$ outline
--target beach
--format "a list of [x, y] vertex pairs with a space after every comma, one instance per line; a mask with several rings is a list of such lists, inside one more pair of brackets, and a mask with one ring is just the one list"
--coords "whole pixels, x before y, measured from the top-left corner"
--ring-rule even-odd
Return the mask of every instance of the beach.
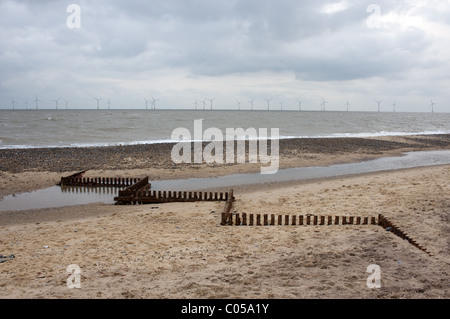
[[[223, 202], [205, 202], [118, 206], [99, 203], [15, 212], [0, 212], [0, 255], [15, 257], [0, 264], [0, 298], [145, 298], [154, 299], [215, 298], [284, 299], [323, 298], [449, 298], [450, 250], [449, 230], [450, 196], [450, 165], [433, 166], [312, 180], [240, 186], [234, 188], [235, 201], [232, 209], [237, 212], [289, 215], [330, 215], [376, 217], [382, 214], [398, 225], [430, 252], [426, 253], [378, 225], [220, 226]], [[86, 176], [148, 177], [152, 180], [210, 177], [259, 172], [260, 164], [174, 164], [169, 155], [174, 144], [153, 144], [84, 148], [0, 149], [0, 197], [53, 186], [63, 177], [87, 169]], [[416, 151], [450, 150], [450, 137], [443, 135], [287, 139], [280, 141], [280, 169], [351, 163]], [[68, 289], [68, 265], [78, 265], [81, 270], [81, 288]], [[379, 265], [381, 272], [381, 288], [368, 288], [367, 283], [369, 265]]]

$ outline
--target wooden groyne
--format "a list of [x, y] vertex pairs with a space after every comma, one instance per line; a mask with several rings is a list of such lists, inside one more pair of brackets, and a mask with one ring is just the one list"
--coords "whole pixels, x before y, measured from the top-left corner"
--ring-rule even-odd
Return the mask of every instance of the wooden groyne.
[[430, 252], [415, 240], [410, 237], [405, 231], [401, 230], [398, 226], [394, 224], [385, 217], [384, 215], [380, 214], [379, 217], [379, 225], [382, 227], [386, 230], [391, 232], [396, 235], [402, 239], [407, 241], [414, 246], [428, 254], [428, 255], [433, 256]]
[[226, 208], [222, 214], [222, 220], [221, 225], [238, 226], [321, 226], [344, 225], [374, 225], [383, 227], [387, 231], [389, 231], [431, 256], [433, 256], [430, 252], [396, 225], [387, 219], [384, 215], [380, 214], [376, 217], [348, 216], [326, 215], [328, 216], [312, 215], [291, 215], [269, 214], [262, 214], [232, 213]]
[[132, 178], [110, 177], [82, 177], [86, 171], [82, 171], [66, 177], [62, 177], [57, 186], [73, 186], [96, 187], [127, 187], [132, 185], [136, 183], [141, 180], [138, 178]]
[[145, 204], [160, 203], [183, 202], [214, 201], [228, 201], [229, 198], [233, 196], [231, 190], [231, 196], [229, 192], [209, 192], [187, 191], [154, 191], [138, 189], [139, 190], [126, 192], [128, 191], [119, 192], [118, 196], [114, 198], [116, 205], [134, 205]]
[[222, 214], [222, 225], [247, 226], [285, 226], [332, 225], [378, 225], [378, 221], [376, 217], [348, 216], [332, 216], [306, 215], [290, 215], [268, 214], [257, 214], [237, 213], [233, 214], [225, 211]]

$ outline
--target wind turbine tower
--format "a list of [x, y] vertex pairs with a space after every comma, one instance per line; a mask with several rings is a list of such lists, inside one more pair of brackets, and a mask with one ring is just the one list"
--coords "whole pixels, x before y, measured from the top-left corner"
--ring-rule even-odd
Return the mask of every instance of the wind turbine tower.
[[14, 109], [15, 111], [15, 105], [16, 101], [12, 98], [12, 102], [11, 103], [13, 111]]
[[107, 103], [108, 105], [108, 109], [110, 109], [111, 105], [110, 99], [109, 98]]
[[103, 98], [98, 98], [94, 97], [94, 98], [97, 102], [97, 110], [99, 110], [100, 106], [100, 102], [102, 99]]
[[349, 111], [349, 107], [350, 105], [348, 100], [347, 98], [347, 103], [345, 104], [346, 108], [347, 113]]
[[269, 112], [270, 108], [270, 103], [273, 98], [269, 98], [271, 99], [265, 99], [265, 100], [267, 103], [267, 109]]
[[238, 99], [237, 101], [237, 106], [239, 111], [240, 109], [241, 103]]
[[434, 100], [431, 100], [431, 112], [434, 113], [434, 106], [437, 104], [432, 101]]
[[280, 104], [280, 108], [282, 112], [283, 110], [283, 106], [284, 102], [282, 101], [278, 104]]
[[393, 112], [396, 112], [396, 102], [395, 99], [393, 105], [392, 103], [393, 108]]
[[254, 99], [253, 99], [248, 103], [250, 103], [251, 109], [252, 111], [253, 109], [254, 103]]
[[65, 102], [66, 111], [68, 108], [68, 104], [71, 102], [67, 100], [64, 100]]
[[145, 99], [147, 98], [144, 98], [146, 107], [146, 110], [148, 110], [148, 103], [152, 101]]
[[156, 102], [160, 100], [159, 99], [155, 99], [152, 95], [152, 100], [153, 110], [156, 110]]
[[198, 100], [197, 100], [193, 103], [195, 106], [195, 110], [197, 110], [198, 106]]
[[303, 102], [299, 99], [298, 100], [298, 105], [299, 111], [303, 110], [301, 108]]
[[57, 110], [58, 109], [58, 105], [60, 98], [57, 99], [52, 101], [56, 102], [55, 103], [55, 109]]
[[205, 99], [201, 101], [200, 101], [203, 105], [203, 110], [205, 110], [206, 99]]
[[26, 110], [28, 110], [28, 98], [26, 98], [25, 105], [26, 106]]
[[322, 111], [325, 111], [326, 109], [326, 104], [328, 103], [322, 96], [322, 101], [321, 105]]
[[213, 107], [213, 101], [217, 98], [214, 97], [213, 99], [209, 99], [208, 97], [208, 99], [210, 102], [210, 108], [212, 111]]
[[383, 101], [383, 100], [378, 101], [377, 99], [376, 103], [378, 104], [378, 112], [380, 112], [381, 104]]
[[34, 103], [35, 101], [35, 107], [37, 111], [38, 109], [38, 102], [42, 102], [39, 100], [38, 101], [38, 97], [36, 94], [35, 98]]

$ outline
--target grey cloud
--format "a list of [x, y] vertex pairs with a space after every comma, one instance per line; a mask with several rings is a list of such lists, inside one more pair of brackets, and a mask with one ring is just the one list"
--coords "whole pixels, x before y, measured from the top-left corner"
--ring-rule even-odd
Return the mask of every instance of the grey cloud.
[[[60, 1], [2, 0], [0, 4], [0, 70], [0, 87], [11, 87], [10, 83], [32, 81], [38, 79], [54, 79], [56, 73], [71, 74], [71, 80], [79, 84], [76, 72], [85, 77], [96, 75], [120, 79], [133, 77], [136, 72], [154, 72], [160, 70], [181, 69], [188, 70], [191, 79], [202, 75], [219, 77], [225, 75], [265, 71], [278, 72], [291, 71], [300, 81], [329, 81], [367, 79], [374, 77], [400, 77], [415, 69], [448, 68], [446, 62], [429, 55], [431, 47], [437, 43], [419, 27], [398, 28], [374, 30], [367, 27], [366, 20], [370, 14], [365, 9], [374, 1], [349, 1], [346, 8], [333, 14], [323, 13], [323, 7], [340, 1], [244, 0], [218, 1], [205, 0], [123, 1], [78, 1], [82, 11], [82, 29], [71, 30], [66, 27], [66, 3]], [[439, 10], [437, 5], [422, 7], [424, 19], [449, 25], [450, 11]], [[382, 1], [377, 1], [384, 16], [392, 12], [404, 13], [415, 9], [406, 2]]]

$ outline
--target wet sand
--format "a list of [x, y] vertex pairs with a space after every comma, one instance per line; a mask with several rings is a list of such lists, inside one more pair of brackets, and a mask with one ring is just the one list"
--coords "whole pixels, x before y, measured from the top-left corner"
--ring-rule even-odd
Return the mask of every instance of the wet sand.
[[[235, 187], [236, 201], [232, 209], [238, 212], [256, 213], [372, 216], [385, 215], [431, 252], [432, 257], [378, 225], [286, 226], [247, 227], [219, 226], [223, 202], [178, 203], [137, 206], [120, 206], [97, 204], [16, 212], [0, 212], [0, 255], [16, 257], [0, 264], [0, 298], [249, 298], [289, 299], [314, 298], [450, 298], [450, 248], [449, 232], [450, 204], [450, 165], [437, 166], [307, 181]], [[449, 149], [449, 135], [437, 136], [337, 140], [291, 141], [288, 148], [281, 146], [281, 168], [352, 162], [414, 150]], [[33, 164], [16, 159], [3, 149], [0, 153], [2, 160], [0, 196], [56, 185], [61, 176], [86, 168], [82, 159], [59, 158], [56, 154], [62, 150], [40, 150], [43, 161]], [[212, 176], [259, 171], [259, 165], [237, 165], [218, 167], [203, 165], [170, 168], [170, 160], [140, 163], [147, 155], [137, 155], [130, 149], [112, 164], [108, 162], [109, 157], [101, 152], [92, 163], [91, 176], [148, 176], [152, 179], [183, 178], [197, 176]], [[68, 289], [66, 268], [72, 264], [80, 265], [82, 272], [80, 289]], [[368, 289], [366, 282], [368, 277], [367, 266], [378, 264], [381, 270], [381, 289]], [[17, 158], [30, 156], [27, 150], [18, 150]], [[107, 154], [117, 154], [108, 149]]]

